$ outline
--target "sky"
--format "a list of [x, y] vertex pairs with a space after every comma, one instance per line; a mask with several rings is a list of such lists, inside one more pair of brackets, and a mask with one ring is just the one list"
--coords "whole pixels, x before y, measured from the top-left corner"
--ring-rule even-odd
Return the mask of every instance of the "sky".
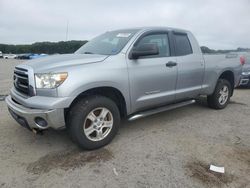
[[[180, 28], [189, 30], [193, 32], [201, 46], [204, 45], [214, 49], [233, 49], [239, 47], [250, 47], [250, 0], [152, 0], [59, 0], [0, 0], [0, 43], [13, 44], [30, 44], [35, 42], [48, 41], [83, 40], [89, 40], [98, 35], [106, 31], [126, 28], [146, 26], [163, 26]], [[68, 34], [66, 36], [67, 24], [68, 22]]]

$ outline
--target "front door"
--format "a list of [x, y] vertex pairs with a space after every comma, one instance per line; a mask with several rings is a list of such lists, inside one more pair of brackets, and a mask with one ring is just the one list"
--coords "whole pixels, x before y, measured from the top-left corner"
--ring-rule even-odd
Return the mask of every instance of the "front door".
[[160, 32], [159, 33], [153, 32], [155, 33], [150, 33], [140, 38], [136, 42], [134, 46], [139, 47], [137, 46], [146, 43], [153, 43], [157, 44], [159, 51], [158, 55], [147, 56], [141, 57], [138, 59], [127, 59], [130, 85], [131, 104], [133, 112], [153, 107], [160, 106], [170, 103], [175, 101], [175, 91], [177, 76], [177, 67], [174, 65], [169, 67], [169, 63], [176, 63], [176, 57], [171, 57], [168, 33]]

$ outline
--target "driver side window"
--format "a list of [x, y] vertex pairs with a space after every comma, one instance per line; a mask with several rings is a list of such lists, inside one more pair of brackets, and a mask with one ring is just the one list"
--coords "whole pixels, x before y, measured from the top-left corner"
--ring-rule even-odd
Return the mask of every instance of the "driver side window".
[[140, 39], [140, 41], [136, 44], [136, 48], [137, 47], [143, 44], [148, 43], [153, 43], [157, 45], [159, 50], [159, 54], [158, 55], [154, 55], [145, 57], [142, 58], [149, 58], [162, 57], [166, 57], [170, 56], [170, 51], [168, 38], [167, 34], [149, 34]]

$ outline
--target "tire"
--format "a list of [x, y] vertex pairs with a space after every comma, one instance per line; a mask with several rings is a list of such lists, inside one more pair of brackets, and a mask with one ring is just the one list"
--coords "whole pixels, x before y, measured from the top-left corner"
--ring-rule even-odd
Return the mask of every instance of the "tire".
[[82, 99], [78, 102], [70, 109], [69, 114], [67, 118], [67, 128], [70, 136], [72, 140], [78, 144], [82, 148], [87, 150], [91, 150], [99, 148], [106, 145], [110, 143], [117, 133], [119, 129], [120, 121], [120, 115], [119, 110], [117, 106], [113, 101], [106, 97], [102, 96], [89, 96]]
[[[230, 98], [232, 94], [232, 87], [229, 81], [224, 79], [219, 79], [216, 86], [213, 94], [207, 97], [207, 102], [209, 107], [215, 109], [224, 109], [228, 104], [230, 100]], [[225, 88], [227, 88], [227, 92], [226, 91]], [[226, 92], [227, 94], [227, 96], [226, 97]], [[221, 94], [222, 93], [224, 94]]]

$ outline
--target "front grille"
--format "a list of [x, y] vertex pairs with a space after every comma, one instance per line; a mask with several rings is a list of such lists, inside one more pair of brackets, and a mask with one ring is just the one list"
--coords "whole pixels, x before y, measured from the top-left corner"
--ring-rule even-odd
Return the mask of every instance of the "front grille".
[[29, 95], [29, 85], [28, 70], [21, 68], [16, 67], [14, 71], [14, 86], [18, 92], [19, 91], [21, 93], [26, 94], [24, 95]]

